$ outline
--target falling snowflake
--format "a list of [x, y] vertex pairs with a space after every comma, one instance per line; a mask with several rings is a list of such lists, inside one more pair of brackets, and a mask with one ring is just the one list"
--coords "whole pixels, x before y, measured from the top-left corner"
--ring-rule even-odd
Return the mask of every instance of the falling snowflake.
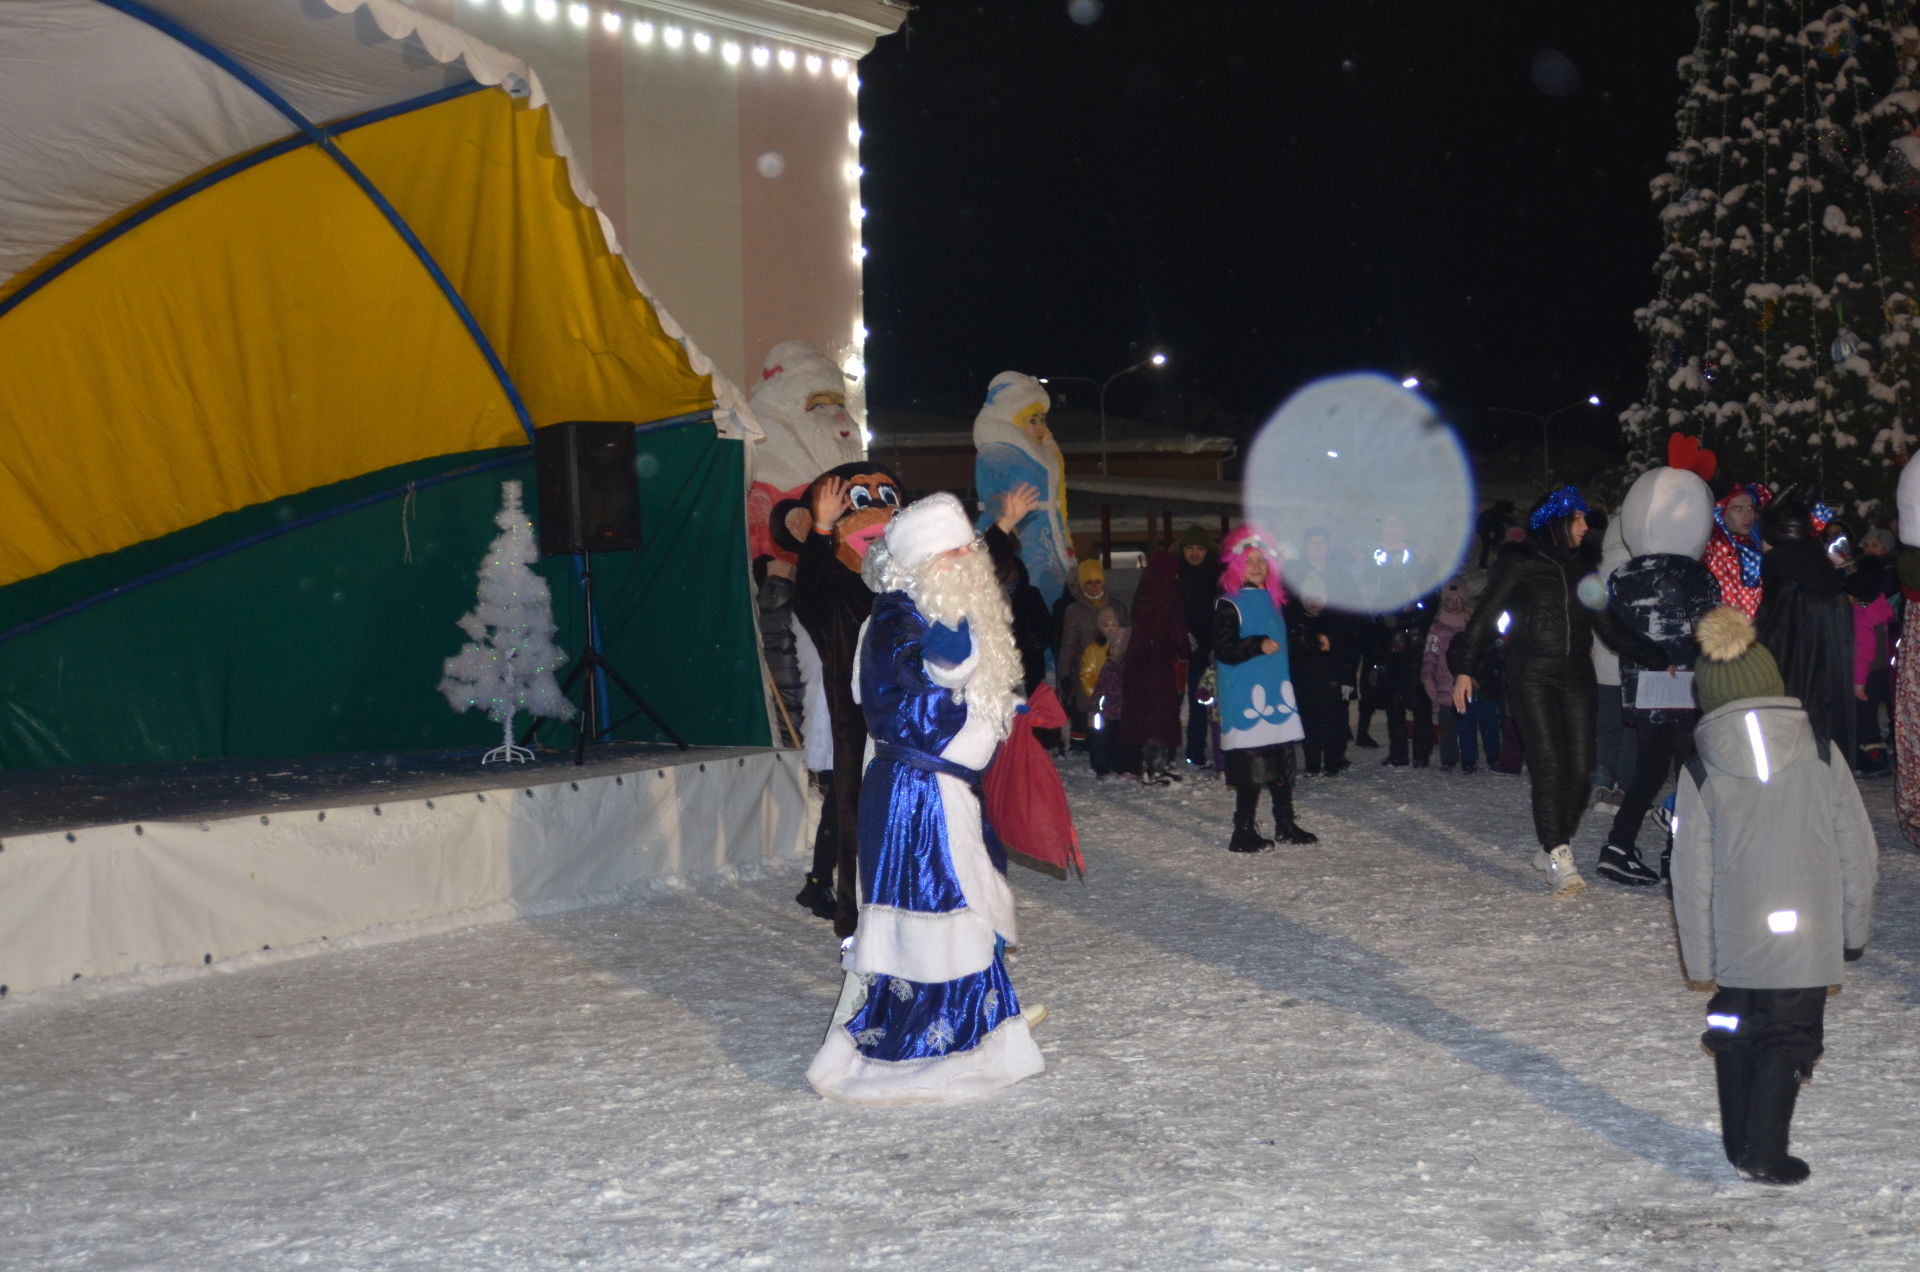
[[870, 1047], [876, 1045], [885, 1038], [886, 1032], [885, 1028], [875, 1027], [862, 1030], [853, 1034], [853, 1039], [860, 1047]]
[[988, 990], [984, 996], [984, 1004], [986, 1012], [990, 1015], [998, 1011], [999, 997], [997, 990]]
[[892, 977], [889, 983], [889, 988], [894, 997], [903, 1002], [911, 1000], [915, 994], [912, 984], [901, 977]]
[[926, 1031], [924, 1037], [927, 1046], [936, 1053], [943, 1053], [952, 1046], [956, 1036], [953, 1026], [944, 1020], [935, 1020]]

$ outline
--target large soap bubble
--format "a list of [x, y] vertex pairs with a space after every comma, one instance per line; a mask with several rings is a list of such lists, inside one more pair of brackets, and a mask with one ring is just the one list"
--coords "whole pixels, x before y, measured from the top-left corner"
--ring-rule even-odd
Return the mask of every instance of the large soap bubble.
[[[1288, 585], [1337, 608], [1378, 613], [1399, 609], [1439, 587], [1459, 568], [1472, 532], [1476, 494], [1469, 464], [1456, 436], [1425, 399], [1380, 374], [1362, 373], [1320, 379], [1295, 392], [1263, 427], [1249, 450], [1242, 502], [1248, 518], [1268, 529], [1280, 543]], [[1325, 532], [1325, 557], [1307, 540], [1310, 531]]]

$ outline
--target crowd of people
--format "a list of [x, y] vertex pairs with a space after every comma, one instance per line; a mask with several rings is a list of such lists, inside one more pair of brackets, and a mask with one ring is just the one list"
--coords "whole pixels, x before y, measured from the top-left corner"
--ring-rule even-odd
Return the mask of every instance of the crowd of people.
[[[1826, 991], [1869, 938], [1878, 850], [1854, 779], [1895, 769], [1881, 718], [1888, 708], [1901, 741], [1920, 746], [1920, 677], [1891, 684], [1891, 643], [1920, 584], [1920, 547], [1895, 554], [1896, 529], [1851, 522], [1802, 489], [1727, 482], [1712, 490], [1710, 469], [1669, 466], [1643, 473], [1611, 516], [1561, 485], [1520, 516], [1504, 502], [1479, 517], [1479, 566], [1428, 587], [1454, 546], [1421, 544], [1396, 515], [1383, 518], [1369, 543], [1340, 544], [1322, 527], [1284, 543], [1253, 523], [1215, 539], [1199, 525], [1147, 554], [1128, 605], [1115, 598], [1101, 562], [1075, 559], [1044, 387], [1011, 371], [991, 382], [976, 427], [981, 508], [975, 519], [948, 493], [905, 504], [893, 474], [865, 460], [838, 464], [801, 488], [772, 492], [760, 606], [770, 679], [791, 738], [806, 736], [825, 799], [813, 870], [798, 898], [843, 936], [844, 990], [808, 1079], [825, 1096], [858, 1104], [943, 1100], [991, 1092], [1045, 1068], [1032, 1036], [1046, 1008], [1020, 1006], [1007, 970], [1017, 937], [1006, 850], [1030, 847], [1044, 824], [1079, 862], [1065, 799], [1043, 745], [1113, 782], [1223, 780], [1234, 801], [1227, 852], [1250, 855], [1319, 842], [1296, 818], [1295, 783], [1339, 778], [1382, 720], [1386, 765], [1526, 775], [1539, 868], [1557, 898], [1584, 891], [1573, 842], [1589, 808], [1613, 805], [1596, 873], [1627, 888], [1668, 884], [1686, 973], [1712, 993], [1702, 1045], [1714, 1057], [1726, 1158], [1751, 1180], [1797, 1184], [1810, 1169], [1786, 1150], [1797, 1091], [1822, 1053]], [[1920, 820], [1920, 765], [1900, 765], [1902, 827]], [[1638, 839], [1668, 784], [1663, 851], [1650, 863]], [[1259, 824], [1264, 790], [1273, 834]]]

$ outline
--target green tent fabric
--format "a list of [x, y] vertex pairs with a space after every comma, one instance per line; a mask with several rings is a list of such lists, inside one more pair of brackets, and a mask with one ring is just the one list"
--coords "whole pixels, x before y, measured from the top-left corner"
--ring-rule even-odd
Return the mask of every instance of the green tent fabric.
[[[530, 457], [515, 450], [467, 456], [449, 479], [445, 461], [377, 474], [228, 515], [169, 538], [75, 564], [0, 592], [0, 650], [0, 766], [18, 768], [402, 749], [485, 748], [499, 741], [498, 727], [477, 713], [454, 715], [436, 690], [441, 664], [465, 639], [454, 624], [473, 605], [477, 568], [494, 535], [501, 480], [535, 485]], [[595, 556], [596, 598], [605, 654], [675, 731], [694, 744], [764, 745], [769, 741], [749, 589], [737, 562], [745, 560], [742, 444], [695, 425], [638, 434], [643, 549]], [[582, 648], [581, 618], [571, 559], [546, 560], [563, 649]], [[167, 558], [180, 569], [116, 596], [111, 590]], [[617, 731], [622, 739], [663, 740], [643, 714]], [[548, 722], [544, 742], [565, 746], [570, 730]], [[627, 714], [616, 691], [612, 715]]]

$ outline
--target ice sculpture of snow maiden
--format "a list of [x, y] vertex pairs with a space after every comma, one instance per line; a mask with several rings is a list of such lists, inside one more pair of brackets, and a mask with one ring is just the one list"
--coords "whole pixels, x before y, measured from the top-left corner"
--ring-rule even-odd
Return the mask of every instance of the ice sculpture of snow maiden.
[[859, 809], [859, 925], [843, 961], [847, 979], [826, 1038], [806, 1073], [810, 1084], [824, 1096], [851, 1103], [884, 1105], [959, 1100], [985, 1094], [1041, 1071], [1045, 1065], [1029, 1031], [1040, 1009], [1023, 1016], [1004, 965], [1004, 946], [1015, 938], [1013, 898], [1004, 874], [1007, 862], [974, 792], [1017, 707], [1021, 668], [1012, 637], [1008, 603], [957, 498], [943, 492], [900, 512], [867, 554], [863, 572], [878, 594], [860, 646], [856, 688], [872, 742], [873, 758], [862, 782]]
[[1071, 539], [1067, 531], [1063, 458], [1046, 424], [1050, 400], [1046, 389], [1034, 377], [1010, 370], [993, 377], [973, 427], [976, 449], [975, 486], [981, 502], [979, 527], [983, 530], [999, 516], [999, 499], [1024, 482], [1040, 491], [1040, 503], [1014, 528], [1031, 583], [1041, 592], [1050, 608], [1058, 600], [1075, 565]]
[[[846, 381], [840, 367], [814, 345], [798, 340], [778, 344], [766, 355], [759, 384], [751, 397], [751, 408], [766, 435], [754, 450], [754, 478], [748, 494], [747, 514], [750, 558], [772, 556], [791, 564], [794, 553], [771, 537], [768, 519], [782, 499], [791, 500], [795, 515], [804, 518], [806, 488], [823, 472], [864, 457], [862, 430], [846, 409]], [[793, 541], [804, 541], [809, 525], [788, 525]]]

